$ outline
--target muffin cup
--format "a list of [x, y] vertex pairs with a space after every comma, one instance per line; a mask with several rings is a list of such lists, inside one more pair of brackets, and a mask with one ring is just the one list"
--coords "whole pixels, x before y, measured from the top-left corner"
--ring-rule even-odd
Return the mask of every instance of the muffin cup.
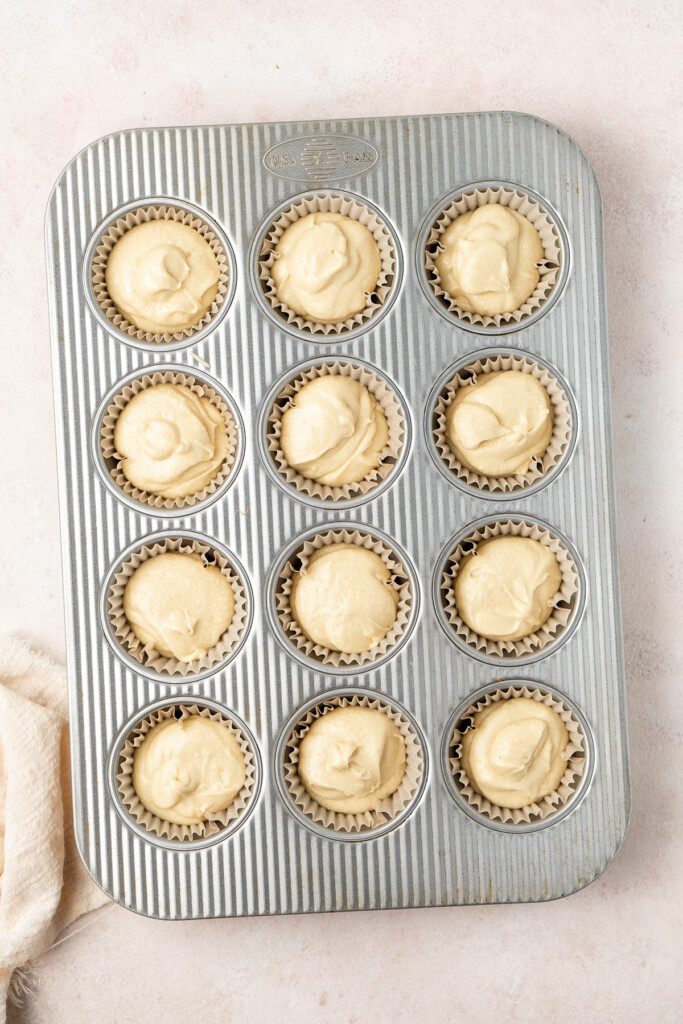
[[[99, 438], [100, 454], [111, 479], [121, 491], [136, 501], [146, 504], [154, 509], [183, 509], [202, 502], [219, 489], [230, 474], [236, 461], [238, 438], [236, 426], [232, 413], [223, 399], [213, 388], [189, 374], [170, 371], [153, 371], [141, 375], [125, 384], [111, 400], [102, 418]], [[200, 397], [207, 398], [212, 405], [220, 411], [225, 420], [228, 445], [226, 456], [213, 478], [200, 490], [193, 494], [178, 498], [170, 498], [154, 494], [137, 487], [127, 479], [120, 466], [125, 457], [116, 451], [114, 440], [114, 435], [118, 418], [130, 400], [145, 389], [161, 384], [185, 385]]]
[[[175, 703], [157, 709], [137, 722], [128, 734], [118, 755], [115, 771], [116, 789], [122, 805], [132, 820], [148, 832], [160, 838], [166, 838], [180, 843], [209, 838], [227, 829], [243, 816], [254, 797], [257, 778], [257, 767], [255, 754], [250, 742], [242, 730], [230, 718], [207, 706], [189, 701]], [[219, 722], [227, 727], [238, 742], [245, 759], [246, 776], [245, 783], [229, 807], [210, 818], [194, 825], [182, 825], [162, 819], [145, 808], [133, 788], [132, 777], [135, 751], [139, 748], [148, 732], [156, 725], [171, 718], [183, 720], [196, 715]]]
[[[279, 213], [265, 233], [258, 254], [257, 276], [265, 299], [278, 316], [291, 326], [300, 331], [321, 335], [341, 334], [355, 329], [365, 324], [381, 310], [388, 298], [395, 280], [397, 264], [396, 244], [388, 228], [375, 211], [354, 197], [320, 193], [296, 201]], [[381, 260], [381, 271], [374, 291], [368, 294], [365, 308], [343, 321], [324, 323], [308, 319], [298, 314], [278, 298], [276, 285], [271, 273], [274, 263], [278, 257], [275, 248], [286, 229], [296, 221], [314, 212], [328, 212], [339, 213], [358, 221], [369, 229], [378, 246]]]
[[[409, 627], [415, 600], [411, 579], [408, 572], [396, 552], [376, 536], [368, 533], [341, 527], [318, 533], [302, 541], [301, 545], [292, 553], [277, 574], [275, 589], [275, 610], [277, 619], [284, 635], [299, 652], [312, 661], [335, 668], [346, 666], [367, 666], [390, 653], [402, 641]], [[305, 572], [308, 561], [313, 553], [323, 547], [337, 543], [354, 544], [378, 555], [391, 574], [390, 584], [396, 588], [399, 596], [396, 617], [391, 628], [384, 638], [370, 650], [358, 653], [337, 652], [317, 644], [306, 636], [291, 611], [290, 598], [294, 572]]]
[[[468, 486], [490, 492], [508, 492], [528, 488], [549, 474], [561, 460], [569, 445], [573, 426], [571, 408], [567, 395], [559, 382], [547, 368], [525, 356], [509, 354], [499, 354], [477, 359], [463, 367], [445, 383], [439, 392], [432, 416], [432, 431], [433, 441], [439, 456], [447, 468], [461, 481]], [[553, 419], [553, 432], [545, 452], [532, 460], [526, 473], [497, 477], [483, 475], [463, 465], [449, 445], [447, 433], [447, 412], [459, 389], [475, 383], [478, 375], [513, 370], [530, 374], [542, 384], [548, 395]]]
[[[532, 521], [505, 519], [484, 524], [475, 529], [463, 539], [449, 555], [441, 576], [440, 591], [444, 610], [447, 620], [459, 638], [469, 646], [490, 656], [503, 657], [510, 654], [520, 657], [540, 651], [554, 640], [559, 633], [566, 628], [575, 610], [576, 597], [579, 592], [579, 574], [573, 558], [569, 551], [557, 537], [547, 529]], [[459, 614], [456, 606], [454, 586], [462, 558], [474, 552], [478, 543], [500, 536], [519, 536], [539, 541], [550, 549], [556, 556], [561, 573], [561, 583], [550, 616], [538, 630], [516, 641], [504, 640], [491, 640], [476, 633], [468, 627]]]
[[[396, 394], [385, 379], [364, 366], [340, 360], [318, 362], [302, 370], [286, 382], [272, 403], [266, 419], [266, 446], [279, 476], [295, 490], [311, 498], [336, 502], [358, 498], [367, 494], [383, 482], [395, 468], [400, 458], [406, 439], [406, 423], [403, 408]], [[286, 410], [293, 406], [293, 399], [304, 386], [314, 379], [326, 376], [346, 376], [363, 384], [377, 401], [385, 416], [388, 428], [388, 441], [381, 454], [380, 464], [360, 482], [337, 486], [326, 485], [305, 477], [288, 464], [280, 446], [282, 418]]]
[[[493, 690], [470, 705], [455, 724], [449, 743], [449, 763], [454, 782], [460, 797], [481, 816], [513, 825], [528, 824], [544, 820], [557, 813], [575, 797], [585, 774], [587, 751], [587, 740], [582, 726], [571, 709], [551, 693], [524, 685], [513, 685]], [[493, 703], [517, 697], [529, 698], [541, 702], [559, 714], [569, 734], [569, 742], [564, 752], [567, 764], [557, 789], [537, 802], [518, 809], [504, 808], [492, 803], [475, 789], [461, 762], [461, 738], [473, 726], [464, 722]]]
[[[462, 193], [442, 208], [427, 233], [424, 254], [424, 264], [428, 283], [440, 303], [453, 315], [464, 322], [485, 327], [499, 327], [505, 324], [518, 324], [538, 310], [546, 303], [559, 279], [562, 259], [562, 252], [559, 233], [551, 217], [538, 203], [522, 190], [502, 187], [485, 187]], [[527, 218], [539, 234], [543, 247], [543, 260], [537, 264], [540, 275], [539, 281], [531, 296], [516, 310], [491, 316], [463, 310], [441, 286], [440, 277], [434, 259], [444, 251], [439, 239], [443, 233], [458, 216], [482, 206], [494, 203], [509, 207]]]
[[[118, 567], [109, 585], [106, 597], [106, 611], [111, 631], [122, 651], [139, 663], [144, 669], [168, 676], [190, 677], [206, 673], [216, 666], [225, 662], [240, 644], [246, 632], [248, 621], [248, 603], [245, 583], [226, 557], [220, 551], [209, 544], [183, 535], [156, 540], [151, 538], [128, 556]], [[168, 552], [198, 555], [218, 567], [229, 582], [234, 595], [234, 614], [229, 626], [218, 642], [203, 658], [187, 663], [162, 655], [150, 644], [144, 645], [135, 635], [125, 615], [123, 601], [126, 585], [137, 568], [147, 559]]]
[[[163, 344], [187, 339], [205, 329], [226, 301], [229, 289], [230, 272], [228, 255], [222, 243], [212, 228], [198, 216], [179, 206], [165, 205], [140, 206], [119, 217], [102, 235], [95, 247], [90, 269], [90, 279], [93, 295], [100, 309], [108, 321], [121, 332], [138, 341]], [[170, 220], [190, 226], [198, 232], [209, 244], [218, 262], [220, 274], [217, 294], [210, 308], [198, 322], [192, 326], [169, 332], [153, 332], [145, 331], [133, 324], [118, 309], [109, 295], [105, 277], [107, 261], [114, 246], [126, 232], [136, 226], [154, 220]]]
[[[344, 833], [354, 833], [378, 829], [407, 810], [420, 788], [424, 770], [424, 756], [420, 740], [411, 723], [395, 707], [380, 697], [372, 698], [363, 694], [353, 695], [330, 695], [305, 712], [291, 731], [285, 743], [283, 770], [286, 789], [295, 806], [311, 821], [335, 832]], [[397, 790], [381, 801], [377, 809], [357, 814], [348, 814], [332, 811], [319, 804], [304, 787], [298, 772], [299, 746], [314, 721], [337, 708], [350, 706], [376, 709], [387, 715], [398, 727], [404, 739], [406, 747], [406, 767], [404, 776]]]

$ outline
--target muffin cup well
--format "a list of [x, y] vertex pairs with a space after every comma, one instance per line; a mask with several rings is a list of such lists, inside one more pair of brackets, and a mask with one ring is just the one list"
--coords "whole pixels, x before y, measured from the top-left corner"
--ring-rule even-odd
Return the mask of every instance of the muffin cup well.
[[[324, 501], [338, 502], [355, 499], [367, 495], [389, 477], [396, 467], [406, 442], [406, 417], [402, 403], [388, 381], [369, 367], [355, 361], [335, 360], [322, 361], [307, 366], [288, 379], [270, 405], [265, 422], [265, 435], [266, 447], [278, 475], [293, 489], [306, 496]], [[386, 418], [389, 436], [378, 466], [360, 482], [337, 486], [326, 485], [305, 477], [288, 464], [280, 446], [282, 418], [286, 410], [292, 407], [295, 396], [308, 383], [320, 376], [348, 376], [365, 386], [379, 404]]]
[[[383, 309], [396, 282], [398, 260], [396, 243], [387, 226], [376, 211], [354, 196], [325, 193], [317, 193], [299, 199], [278, 213], [263, 236], [257, 256], [257, 279], [267, 304], [285, 323], [301, 332], [324, 336], [344, 334], [365, 325]], [[327, 212], [338, 213], [358, 221], [368, 228], [379, 248], [381, 263], [380, 275], [374, 291], [368, 294], [365, 308], [343, 321], [324, 323], [308, 319], [298, 314], [279, 299], [271, 270], [278, 256], [274, 250], [285, 230], [296, 221], [314, 212]]]
[[[429, 286], [441, 305], [456, 318], [466, 323], [497, 328], [507, 324], [518, 324], [546, 304], [559, 280], [563, 256], [559, 232], [549, 213], [534, 199], [523, 190], [516, 187], [487, 187], [484, 182], [481, 186], [459, 194], [442, 208], [434, 220], [426, 235], [424, 251], [424, 266]], [[434, 260], [443, 250], [440, 244], [440, 237], [456, 218], [481, 206], [495, 203], [506, 206], [524, 216], [530, 221], [538, 233], [543, 246], [544, 258], [538, 265], [540, 279], [531, 296], [516, 310], [491, 316], [463, 310], [441, 286], [440, 276]]]
[[[441, 387], [432, 411], [432, 439], [438, 455], [443, 463], [458, 480], [470, 487], [486, 492], [510, 492], [526, 489], [546, 477], [561, 461], [570, 443], [573, 426], [571, 405], [567, 394], [559, 380], [544, 366], [523, 354], [501, 353], [475, 359], [459, 369]], [[553, 431], [548, 446], [543, 454], [532, 460], [526, 473], [497, 477], [483, 475], [463, 465], [450, 447], [447, 434], [447, 411], [459, 389], [476, 383], [478, 375], [514, 370], [530, 374], [541, 383], [548, 395], [553, 419]]]
[[[573, 556], [561, 540], [547, 528], [532, 520], [518, 519], [502, 519], [487, 522], [475, 528], [460, 541], [449, 555], [442, 571], [439, 587], [443, 609], [449, 625], [465, 646], [493, 657], [517, 656], [522, 657], [541, 651], [566, 629], [576, 611], [577, 598], [579, 594], [579, 572]], [[561, 574], [561, 582], [550, 616], [538, 630], [516, 641], [488, 639], [476, 633], [463, 621], [456, 606], [454, 586], [462, 558], [474, 552], [478, 543], [500, 536], [518, 536], [536, 540], [549, 547], [557, 559]]]
[[[395, 550], [373, 533], [347, 527], [318, 532], [304, 539], [277, 572], [275, 582], [275, 616], [283, 634], [296, 651], [312, 662], [335, 669], [369, 667], [395, 650], [407, 637], [414, 614], [416, 598], [412, 576]], [[334, 651], [317, 644], [306, 636], [293, 614], [289, 604], [294, 572], [305, 572], [308, 561], [313, 553], [323, 547], [337, 543], [354, 544], [378, 555], [391, 574], [389, 584], [397, 590], [399, 597], [395, 621], [386, 636], [370, 650], [358, 653], [349, 653]]]
[[[232, 412], [220, 394], [207, 383], [201, 380], [199, 376], [168, 370], [151, 370], [134, 378], [121, 387], [108, 404], [101, 421], [99, 435], [99, 453], [110, 478], [119, 489], [135, 501], [148, 505], [152, 509], [179, 509], [189, 508], [204, 501], [219, 489], [230, 475], [236, 462], [238, 439], [237, 427]], [[130, 400], [145, 389], [160, 384], [185, 385], [200, 397], [207, 398], [211, 404], [221, 412], [225, 421], [228, 444], [226, 456], [213, 478], [199, 491], [181, 498], [170, 498], [154, 494], [139, 488], [129, 481], [119, 465], [124, 458], [115, 450], [114, 435], [118, 418]]]
[[[364, 694], [344, 695], [329, 694], [305, 712], [288, 735], [285, 743], [282, 769], [287, 792], [296, 807], [311, 821], [333, 832], [344, 833], [362, 833], [380, 828], [407, 810], [420, 790], [425, 766], [424, 752], [418, 735], [409, 720], [392, 704], [381, 697], [371, 697]], [[337, 708], [350, 706], [376, 709], [387, 715], [399, 729], [405, 741], [406, 753], [406, 767], [404, 776], [397, 790], [381, 801], [376, 809], [357, 814], [348, 814], [332, 811], [319, 804], [305, 788], [298, 773], [299, 746], [314, 721]]]
[[[119, 752], [114, 766], [116, 790], [122, 806], [135, 823], [147, 832], [159, 837], [176, 841], [180, 844], [209, 838], [232, 828], [247, 812], [256, 794], [257, 782], [257, 765], [255, 752], [249, 739], [243, 730], [230, 717], [217, 711], [215, 707], [187, 700], [173, 703], [160, 707], [138, 720], [128, 733]], [[171, 718], [182, 720], [196, 715], [219, 722], [228, 728], [239, 744], [245, 760], [246, 776], [245, 783], [229, 807], [210, 818], [194, 825], [183, 825], [166, 821], [146, 809], [135, 792], [132, 780], [135, 751], [139, 748], [148, 732], [156, 725]]]
[[[192, 338], [207, 327], [225, 304], [230, 288], [230, 267], [228, 254], [222, 242], [211, 226], [196, 213], [177, 205], [162, 204], [139, 206], [122, 215], [103, 232], [94, 248], [89, 272], [91, 289], [96, 303], [108, 322], [123, 334], [140, 342], [166, 344]], [[114, 246], [126, 232], [136, 226], [154, 220], [170, 220], [190, 226], [202, 236], [210, 246], [218, 262], [219, 272], [218, 291], [210, 308], [196, 325], [175, 331], [163, 332], [150, 332], [139, 328], [120, 312], [109, 295], [105, 278], [107, 261]]]
[[[111, 577], [106, 593], [105, 601], [109, 630], [120, 650], [140, 665], [148, 674], [184, 678], [191, 678], [206, 674], [227, 662], [240, 647], [247, 631], [250, 614], [246, 583], [240, 573], [218, 547], [189, 535], [178, 534], [170, 537], [149, 537], [125, 557]], [[144, 645], [135, 635], [125, 615], [123, 601], [126, 586], [136, 569], [147, 559], [166, 552], [197, 555], [219, 568], [230, 584], [234, 598], [234, 614], [228, 628], [216, 644], [203, 658], [187, 663], [162, 655], [150, 644]]]
[[[458, 719], [449, 738], [449, 764], [455, 786], [460, 797], [479, 815], [489, 820], [516, 825], [526, 825], [549, 819], [563, 809], [576, 795], [586, 774], [587, 738], [582, 725], [570, 707], [551, 692], [526, 685], [512, 685], [493, 688], [471, 704]], [[569, 734], [569, 741], [564, 753], [567, 764], [557, 789], [537, 802], [515, 809], [501, 807], [492, 803], [475, 789], [461, 762], [461, 737], [472, 727], [471, 718], [478, 712], [494, 703], [517, 697], [529, 698], [543, 703], [560, 716]]]

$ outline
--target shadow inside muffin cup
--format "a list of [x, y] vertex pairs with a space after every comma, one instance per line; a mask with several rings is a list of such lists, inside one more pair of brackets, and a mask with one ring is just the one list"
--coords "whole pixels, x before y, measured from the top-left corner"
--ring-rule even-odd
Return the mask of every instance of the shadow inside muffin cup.
[[[517, 497], [521, 491], [528, 495], [547, 485], [567, 463], [575, 448], [578, 427], [576, 405], [568, 385], [557, 371], [540, 358], [520, 350], [491, 348], [465, 357], [446, 371], [433, 388], [428, 403], [425, 423], [430, 452], [442, 474], [462, 489], [485, 498], [506, 499]], [[526, 473], [503, 476], [487, 476], [464, 465], [449, 445], [447, 415], [449, 408], [459, 390], [476, 384], [482, 374], [506, 372], [511, 370], [528, 373], [543, 386], [548, 396], [553, 423], [552, 435], [544, 452], [532, 459]]]
[[[157, 515], [179, 515], [182, 511], [195, 513], [208, 506], [227, 490], [235, 480], [243, 457], [243, 440], [244, 430], [241, 417], [235, 403], [217, 381], [205, 374], [193, 370], [189, 373], [178, 370], [178, 364], [166, 364], [135, 371], [115, 385], [102, 402], [95, 419], [93, 438], [93, 450], [98, 471], [111, 491], [132, 506], [140, 510], [142, 505]], [[197, 492], [180, 498], [169, 498], [143, 490], [132, 483], [124, 474], [121, 464], [124, 459], [116, 450], [114, 436], [118, 419], [130, 400], [146, 388], [169, 383], [188, 387], [197, 395], [206, 399], [223, 415], [227, 438], [227, 451], [223, 461], [210, 481]]]
[[[394, 700], [373, 691], [356, 688], [352, 690], [329, 691], [311, 699], [291, 717], [281, 732], [275, 754], [276, 778], [282, 797], [291, 813], [310, 830], [340, 841], [358, 841], [376, 838], [397, 827], [413, 812], [421, 797], [427, 781], [427, 750], [419, 727], [412, 716]], [[399, 729], [405, 742], [406, 764], [404, 776], [395, 792], [382, 800], [374, 810], [353, 814], [332, 811], [319, 804], [305, 788], [298, 773], [299, 747], [314, 721], [340, 707], [362, 707], [380, 710], [390, 718]]]
[[[400, 276], [400, 257], [395, 234], [382, 214], [366, 200], [349, 193], [337, 192], [315, 192], [287, 201], [270, 216], [256, 238], [254, 254], [255, 261], [254, 274], [257, 295], [271, 317], [302, 337], [313, 337], [320, 341], [355, 334], [387, 311], [396, 293]], [[276, 247], [285, 230], [298, 220], [316, 212], [337, 213], [362, 223], [371, 233], [379, 249], [381, 264], [380, 274], [374, 290], [366, 295], [366, 304], [363, 309], [344, 320], [331, 323], [316, 321], [297, 313], [278, 297], [276, 284], [271, 272], [278, 255]]]
[[[347, 360], [340, 357], [323, 360], [311, 360], [284, 375], [271, 390], [264, 404], [260, 420], [260, 428], [266, 464], [281, 485], [320, 507], [347, 507], [373, 498], [392, 482], [405, 461], [410, 433], [410, 428], [405, 400], [394, 383], [370, 365], [360, 360]], [[358, 381], [367, 389], [379, 405], [386, 419], [388, 430], [388, 439], [377, 467], [369, 472], [362, 481], [338, 486], [327, 485], [305, 477], [288, 464], [280, 444], [283, 416], [288, 409], [292, 408], [297, 394], [311, 381], [326, 376], [343, 376]]]
[[[168, 531], [152, 535], [131, 545], [113, 564], [103, 585], [100, 609], [105, 635], [115, 654], [132, 670], [155, 681], [177, 683], [198, 681], [224, 668], [241, 650], [247, 638], [253, 617], [253, 599], [250, 585], [244, 569], [234, 555], [217, 542], [190, 531]], [[145, 644], [136, 637], [125, 615], [123, 602], [126, 586], [135, 571], [145, 560], [167, 552], [199, 556], [205, 564], [217, 567], [230, 584], [234, 601], [233, 617], [217, 644], [201, 658], [188, 663], [163, 655], [150, 644]]]
[[[169, 351], [195, 344], [216, 327], [229, 308], [235, 291], [235, 261], [227, 236], [207, 214], [189, 203], [168, 199], [157, 199], [130, 203], [116, 211], [97, 229], [88, 246], [83, 269], [86, 298], [96, 317], [108, 332], [128, 344], [152, 351], [162, 346]], [[192, 227], [207, 241], [217, 261], [219, 269], [218, 291], [209, 308], [197, 323], [174, 331], [152, 332], [140, 328], [119, 310], [109, 294], [106, 282], [107, 261], [114, 246], [126, 232], [139, 225], [156, 220], [169, 220]]]
[[[209, 845], [228, 837], [244, 824], [254, 808], [261, 786], [261, 764], [257, 745], [247, 726], [234, 714], [216, 702], [205, 698], [190, 698], [186, 700], [161, 700], [151, 705], [128, 722], [120, 732], [110, 754], [109, 775], [111, 794], [116, 809], [128, 826], [150, 842], [170, 849], [187, 848], [195, 849]], [[183, 720], [196, 715], [222, 723], [237, 740], [245, 762], [246, 777], [243, 786], [227, 808], [194, 825], [182, 825], [164, 820], [146, 809], [135, 792], [132, 781], [135, 752], [151, 729], [156, 725], [171, 718]]]
[[[490, 516], [467, 526], [447, 544], [438, 560], [434, 576], [434, 600], [437, 614], [447, 635], [462, 651], [483, 662], [496, 665], [506, 662], [528, 664], [546, 657], [569, 639], [580, 622], [585, 607], [586, 595], [585, 574], [577, 552], [568, 539], [543, 521], [527, 516]], [[465, 556], [475, 554], [479, 543], [503, 536], [520, 536], [536, 540], [548, 547], [557, 559], [561, 574], [560, 588], [555, 597], [549, 618], [534, 632], [517, 640], [491, 640], [476, 633], [464, 621], [458, 612], [454, 589], [460, 563]]]
[[[592, 778], [594, 764], [593, 741], [587, 721], [575, 704], [553, 688], [527, 680], [506, 680], [503, 685], [499, 682], [482, 688], [462, 702], [448, 721], [442, 742], [442, 766], [447, 787], [456, 801], [471, 818], [486, 826], [500, 831], [517, 832], [535, 831], [557, 823], [575, 808], [584, 795]], [[476, 713], [496, 702], [521, 697], [540, 701], [559, 715], [569, 735], [569, 742], [564, 752], [567, 765], [556, 789], [538, 801], [520, 808], [505, 808], [491, 802], [477, 790], [469, 778], [461, 760], [463, 735], [474, 727]]]
[[[410, 637], [418, 615], [419, 600], [416, 573], [406, 554], [386, 536], [376, 529], [371, 530], [352, 524], [339, 523], [331, 530], [314, 529], [299, 537], [278, 557], [271, 570], [268, 583], [269, 603], [268, 612], [276, 637], [287, 651], [308, 667], [323, 666], [326, 673], [333, 675], [348, 675], [378, 667], [398, 652]], [[398, 603], [395, 620], [385, 637], [371, 649], [358, 653], [339, 652], [317, 644], [306, 636], [291, 610], [290, 598], [294, 574], [304, 571], [312, 554], [322, 547], [339, 543], [354, 544], [378, 555], [391, 575], [387, 584], [398, 592]]]
[[[566, 236], [558, 216], [541, 197], [529, 190], [507, 182], [488, 181], [465, 186], [445, 197], [429, 214], [420, 236], [419, 262], [427, 295], [441, 312], [459, 322], [464, 328], [487, 333], [499, 333], [524, 326], [547, 311], [557, 298], [566, 281], [569, 265]], [[458, 216], [489, 204], [497, 204], [508, 207], [528, 219], [539, 235], [543, 248], [543, 259], [536, 264], [539, 274], [539, 280], [532, 294], [514, 311], [490, 315], [464, 310], [443, 287], [435, 261], [444, 250], [439, 240], [445, 231]]]

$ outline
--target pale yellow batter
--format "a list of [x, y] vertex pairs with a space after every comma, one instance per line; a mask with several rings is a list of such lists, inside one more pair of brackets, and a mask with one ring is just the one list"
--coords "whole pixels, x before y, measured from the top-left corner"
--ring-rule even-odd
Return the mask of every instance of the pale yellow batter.
[[205, 397], [198, 395], [185, 385], [166, 383], [145, 388], [132, 398], [123, 409], [117, 420], [114, 433], [114, 447], [122, 457], [121, 470], [133, 485], [150, 493], [170, 498], [179, 498], [201, 491], [216, 474], [227, 453], [228, 443], [225, 420], [220, 411]]
[[198, 555], [167, 552], [148, 558], [134, 571], [125, 588], [123, 600], [124, 613], [136, 637], [145, 645], [150, 644], [162, 655], [187, 663], [200, 659], [215, 645], [231, 623], [234, 612], [234, 595], [229, 581], [216, 566], [205, 565]]
[[390, 581], [390, 572], [377, 554], [357, 545], [338, 543], [322, 547], [312, 554], [304, 571], [294, 574], [290, 602], [291, 612], [306, 636], [315, 643], [331, 650], [352, 654], [364, 652], [377, 645], [387, 635], [395, 620], [399, 598], [398, 593]]
[[544, 255], [542, 242], [532, 223], [516, 211], [496, 203], [484, 205], [458, 216], [438, 238], [444, 251], [433, 260], [439, 274], [442, 288], [462, 310], [490, 316], [517, 310], [532, 294], [540, 278], [537, 265]]
[[517, 640], [535, 632], [550, 616], [554, 599], [561, 585], [561, 573], [556, 557], [549, 547], [534, 539], [515, 536], [501, 536], [479, 543], [475, 554], [466, 555], [461, 561], [455, 581], [455, 598], [457, 609], [462, 619], [475, 633], [492, 640]]
[[514, 370], [479, 374], [476, 383], [459, 388], [447, 410], [447, 435], [450, 448], [463, 465], [482, 474], [494, 477], [527, 473], [532, 459], [544, 453], [552, 436], [553, 422], [548, 394], [542, 384], [530, 374]]
[[463, 733], [461, 763], [474, 789], [494, 804], [504, 808], [520, 808], [536, 802], [556, 790], [567, 765], [565, 753], [570, 738], [561, 717], [544, 703], [528, 698], [519, 697], [495, 702], [473, 716], [474, 728]]
[[271, 271], [279, 300], [303, 317], [321, 323], [343, 321], [366, 308], [368, 295], [376, 288], [381, 268], [381, 259], [378, 246], [368, 228], [355, 219], [336, 213], [315, 212], [295, 221], [284, 231], [275, 248], [276, 258]]
[[217, 294], [220, 275], [219, 265], [209, 243], [191, 226], [170, 220], [161, 219], [142, 223], [125, 232], [112, 249], [107, 260], [105, 275], [107, 290], [117, 308], [129, 321], [142, 330], [153, 333], [175, 332], [196, 324], [210, 308]]
[[145, 808], [163, 820], [182, 825], [192, 825], [213, 817], [230, 806], [244, 785], [246, 777], [245, 759], [237, 739], [226, 726], [214, 720], [195, 715], [180, 720], [166, 719], [153, 726], [135, 752], [132, 780], [134, 790]]
[[354, 706], [336, 708], [315, 720], [301, 742], [299, 752], [299, 776], [310, 795], [323, 807], [343, 813], [354, 814], [376, 809], [380, 802], [395, 791], [403, 780], [406, 760], [405, 743], [400, 731], [393, 721], [380, 710]]
[[378, 464], [388, 439], [387, 421], [378, 403], [365, 386], [350, 377], [338, 375], [329, 375], [312, 379], [293, 397], [293, 405], [282, 415], [281, 447], [288, 464], [308, 479], [332, 486], [361, 482]]

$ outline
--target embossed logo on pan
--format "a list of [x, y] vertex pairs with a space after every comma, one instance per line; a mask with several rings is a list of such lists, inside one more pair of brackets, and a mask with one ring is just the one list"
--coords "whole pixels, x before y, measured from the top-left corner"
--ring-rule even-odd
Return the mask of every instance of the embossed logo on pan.
[[367, 141], [349, 136], [315, 135], [289, 139], [274, 146], [263, 157], [264, 166], [275, 175], [291, 180], [317, 182], [342, 179], [357, 175], [371, 168], [379, 158], [377, 150]]

